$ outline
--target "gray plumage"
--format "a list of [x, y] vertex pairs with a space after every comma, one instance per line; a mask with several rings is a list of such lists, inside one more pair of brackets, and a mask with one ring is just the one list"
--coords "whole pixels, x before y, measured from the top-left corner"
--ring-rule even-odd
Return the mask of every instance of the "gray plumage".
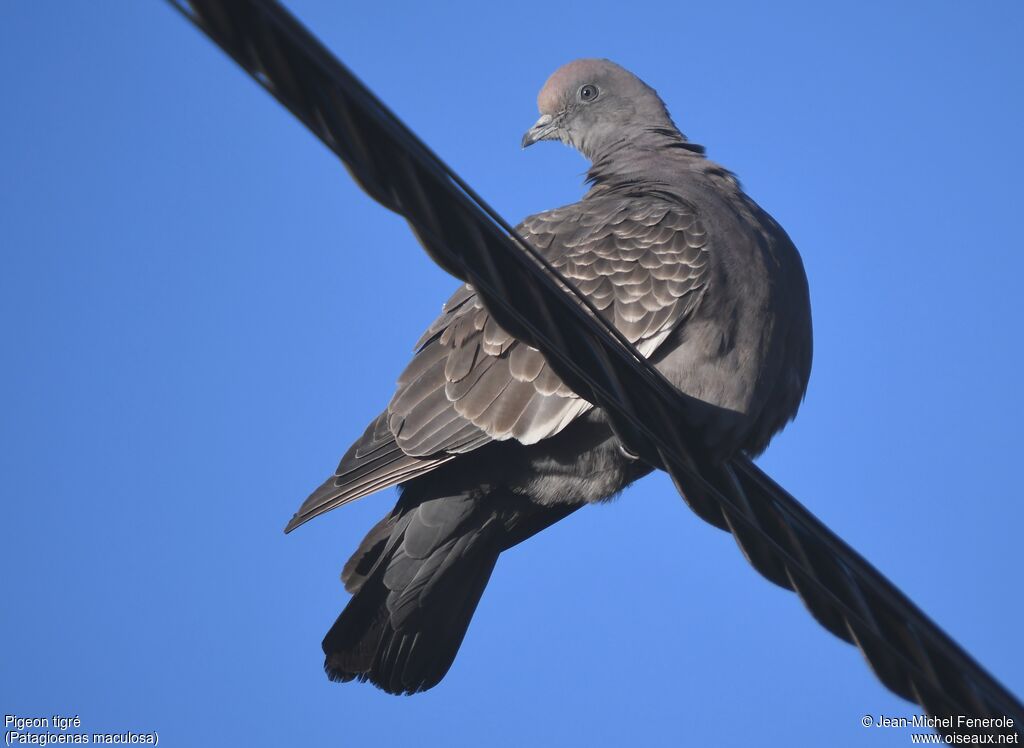
[[[538, 351], [512, 338], [493, 321], [470, 286], [459, 287], [421, 339], [388, 407], [345, 454], [336, 473], [307, 499], [285, 530], [289, 530], [328, 510], [391, 485], [403, 485], [398, 505], [368, 535], [346, 566], [342, 577], [353, 597], [325, 639], [326, 671], [334, 680], [366, 679], [392, 693], [411, 693], [435, 686], [450, 666], [499, 553], [586, 504], [606, 500], [652, 469], [623, 450], [601, 411], [577, 396], [555, 375]], [[714, 469], [739, 451], [757, 455], [795, 414], [807, 386], [811, 360], [811, 329], [807, 285], [799, 255], [780, 226], [745, 194], [731, 173], [709, 160], [678, 131], [657, 94], [629, 72], [606, 60], [579, 60], [556, 70], [537, 98], [541, 116], [523, 144], [556, 138], [579, 149], [593, 163], [587, 177], [592, 187], [580, 202], [528, 218], [516, 229], [572, 283], [680, 390], [711, 405], [697, 435]]]

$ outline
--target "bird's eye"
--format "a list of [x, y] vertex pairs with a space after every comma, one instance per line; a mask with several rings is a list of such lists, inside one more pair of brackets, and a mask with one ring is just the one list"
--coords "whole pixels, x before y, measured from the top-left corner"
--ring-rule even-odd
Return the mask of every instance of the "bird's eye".
[[579, 97], [581, 101], [587, 102], [592, 101], [597, 98], [599, 92], [597, 87], [590, 84], [588, 84], [581, 87], [579, 91]]

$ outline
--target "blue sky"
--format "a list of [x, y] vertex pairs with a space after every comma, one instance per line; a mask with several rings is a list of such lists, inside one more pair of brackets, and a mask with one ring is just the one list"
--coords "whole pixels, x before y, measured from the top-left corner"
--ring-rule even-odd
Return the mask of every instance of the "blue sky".
[[[645, 479], [611, 505], [585, 510], [502, 557], [453, 669], [438, 689], [412, 698], [389, 697], [367, 685], [331, 685], [322, 675], [319, 641], [346, 600], [337, 573], [360, 537], [394, 502], [390, 492], [362, 500], [284, 537], [282, 525], [386, 401], [413, 344], [455, 284], [422, 253], [404, 224], [361, 194], [332, 155], [204, 38], [160, 1], [6, 3], [0, 34], [5, 106], [0, 123], [0, 307], [4, 345], [1, 445], [4, 609], [0, 622], [0, 707], [7, 715], [78, 714], [88, 730], [157, 730], [167, 745], [414, 744], [429, 745], [906, 745], [905, 731], [861, 728], [861, 715], [918, 713], [878, 685], [858, 653], [817, 627], [796, 598], [756, 576], [729, 537], [696, 519], [661, 474]], [[518, 138], [536, 117], [535, 94], [553, 68], [578, 56], [609, 56], [658, 88], [683, 131], [741, 177], [749, 192], [786, 227], [803, 254], [811, 285], [816, 337], [814, 372], [802, 413], [761, 459], [762, 466], [880, 569], [1013, 691], [1024, 693], [1020, 536], [1024, 515], [1019, 476], [1022, 239], [1020, 229], [1024, 7], [1017, 3], [556, 3], [485, 9], [470, 3], [369, 5], [293, 0], [288, 5], [436, 151], [509, 220], [578, 199], [585, 163], [555, 143], [521, 152]]]

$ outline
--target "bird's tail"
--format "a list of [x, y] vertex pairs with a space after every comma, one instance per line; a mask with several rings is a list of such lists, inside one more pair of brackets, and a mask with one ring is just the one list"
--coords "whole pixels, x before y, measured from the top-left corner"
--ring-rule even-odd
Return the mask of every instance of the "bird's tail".
[[354, 595], [324, 639], [325, 670], [332, 681], [368, 680], [389, 693], [409, 694], [430, 689], [442, 679], [453, 662], [500, 552], [569, 514], [577, 506], [543, 507], [523, 498], [491, 494], [481, 495], [479, 491], [431, 493], [415, 480], [404, 487], [403, 496], [393, 512], [372, 529], [345, 568], [342, 579]]
[[342, 579], [354, 595], [324, 639], [325, 670], [332, 681], [368, 680], [389, 693], [413, 693], [431, 688], [441, 680], [451, 666], [500, 551], [498, 516], [471, 492], [410, 502], [416, 483], [407, 487], [397, 509], [372, 529], [345, 568]]

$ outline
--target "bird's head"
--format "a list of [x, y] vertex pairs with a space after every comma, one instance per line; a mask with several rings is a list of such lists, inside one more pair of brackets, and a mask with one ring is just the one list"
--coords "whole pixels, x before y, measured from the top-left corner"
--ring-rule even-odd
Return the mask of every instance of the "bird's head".
[[580, 59], [562, 66], [551, 75], [538, 95], [538, 108], [541, 116], [524, 136], [521, 143], [524, 148], [542, 140], [559, 140], [575, 148], [591, 160], [607, 150], [652, 130], [669, 128], [674, 132], [676, 128], [658, 94], [637, 77], [617, 64], [605, 59]]

